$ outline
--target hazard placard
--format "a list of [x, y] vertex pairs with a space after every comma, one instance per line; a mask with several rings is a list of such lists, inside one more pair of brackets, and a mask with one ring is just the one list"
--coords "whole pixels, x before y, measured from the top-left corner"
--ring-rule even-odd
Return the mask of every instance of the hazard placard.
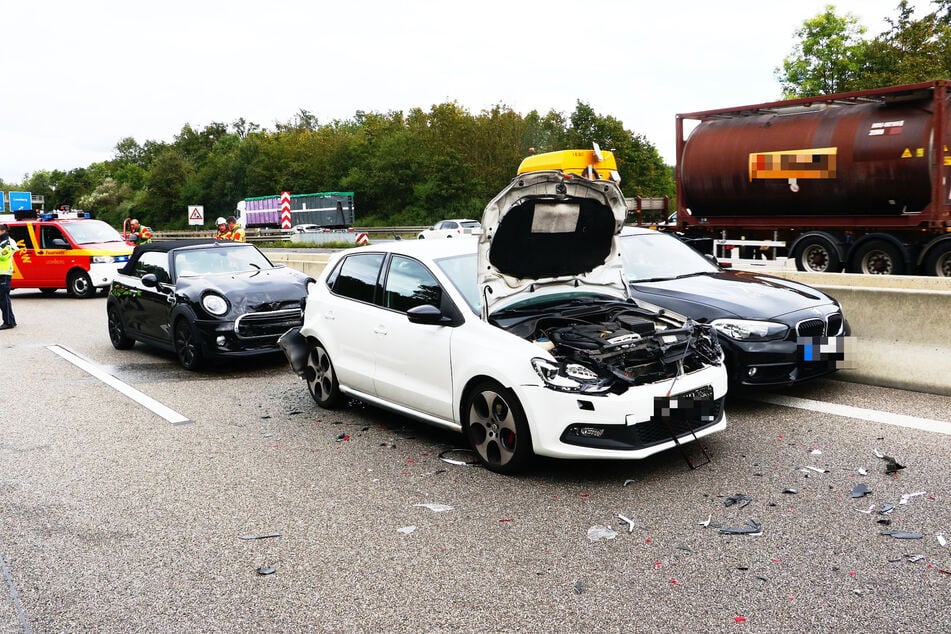
[[201, 226], [204, 222], [204, 215], [203, 206], [198, 205], [188, 206], [187, 216], [188, 214], [188, 224]]

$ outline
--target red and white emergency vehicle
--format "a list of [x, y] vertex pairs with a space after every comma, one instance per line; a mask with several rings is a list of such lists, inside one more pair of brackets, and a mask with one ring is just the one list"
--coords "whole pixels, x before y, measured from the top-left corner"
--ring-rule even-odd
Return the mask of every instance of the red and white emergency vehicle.
[[109, 288], [118, 268], [127, 262], [133, 249], [114, 228], [102, 221], [88, 218], [77, 212], [60, 212], [56, 214], [40, 214], [34, 219], [16, 219], [12, 214], [0, 215], [0, 221], [8, 225], [10, 235], [16, 242], [19, 248], [14, 257], [14, 272], [11, 282], [11, 288], [38, 288], [45, 294], [52, 294], [58, 289], [66, 289], [71, 296], [82, 298], [91, 297], [99, 290], [104, 292]]

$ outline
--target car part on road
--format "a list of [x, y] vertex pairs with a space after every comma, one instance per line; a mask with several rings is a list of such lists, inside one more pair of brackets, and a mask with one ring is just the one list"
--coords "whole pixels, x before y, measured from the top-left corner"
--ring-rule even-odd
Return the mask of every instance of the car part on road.
[[413, 506], [426, 508], [434, 512], [445, 512], [449, 511], [454, 510], [454, 507], [450, 505], [434, 503], [420, 503]]
[[258, 568], [257, 567], [256, 571], [259, 575], [263, 576], [270, 575], [276, 572], [276, 568], [272, 566], [262, 566]]
[[599, 541], [603, 539], [608, 540], [612, 540], [616, 538], [618, 534], [614, 529], [603, 525], [594, 525], [588, 529], [587, 534], [588, 539], [592, 541]]
[[409, 526], [405, 526], [397, 529], [397, 532], [407, 536], [417, 530], [417, 526], [411, 525]]
[[896, 539], [922, 539], [924, 534], [915, 532], [903, 531], [891, 530], [893, 531], [885, 531], [880, 533], [881, 535], [886, 536], [890, 536]]
[[899, 504], [903, 505], [907, 505], [910, 499], [916, 497], [921, 496], [927, 493], [924, 491], [920, 491], [918, 492], [910, 493], [906, 494], [902, 494], [900, 499]]
[[749, 505], [753, 500], [753, 498], [747, 495], [738, 493], [724, 499], [724, 506], [729, 507], [735, 504], [739, 504], [738, 508], [743, 508]]
[[752, 519], [746, 521], [746, 527], [723, 527], [718, 530], [720, 534], [757, 536], [762, 535], [762, 529], [760, 523]]
[[[438, 455], [438, 459], [449, 464], [459, 466], [482, 466], [482, 464], [474, 450], [466, 448], [456, 448], [443, 451]], [[469, 455], [474, 457], [467, 459], [457, 459], [448, 457], [455, 454]]]
[[872, 493], [872, 490], [868, 488], [867, 484], [863, 483], [860, 483], [853, 488], [851, 492], [851, 498], [861, 498], [867, 495]]
[[632, 533], [635, 527], [634, 521], [624, 516], [625, 515], [618, 514], [617, 517], [628, 525], [629, 529], [629, 533]]

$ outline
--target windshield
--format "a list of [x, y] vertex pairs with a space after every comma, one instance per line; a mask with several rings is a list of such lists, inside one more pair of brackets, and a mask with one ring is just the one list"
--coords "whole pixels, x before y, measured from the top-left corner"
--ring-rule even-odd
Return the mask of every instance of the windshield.
[[476, 273], [477, 261], [476, 253], [437, 259], [436, 264], [450, 280], [463, 296], [465, 300], [474, 313], [479, 314], [481, 305], [477, 289], [477, 277]]
[[253, 245], [229, 247], [213, 247], [197, 249], [183, 249], [175, 252], [174, 259], [175, 270], [178, 276], [184, 276], [223, 273], [230, 273], [273, 268], [271, 262]]
[[118, 231], [103, 221], [95, 220], [84, 220], [76, 222], [64, 223], [60, 225], [72, 238], [75, 243], [80, 245], [84, 244], [114, 242], [124, 242]]
[[714, 273], [720, 269], [691, 247], [671, 236], [655, 232], [647, 234], [621, 236], [619, 240], [621, 254], [626, 277], [629, 282], [663, 279]]

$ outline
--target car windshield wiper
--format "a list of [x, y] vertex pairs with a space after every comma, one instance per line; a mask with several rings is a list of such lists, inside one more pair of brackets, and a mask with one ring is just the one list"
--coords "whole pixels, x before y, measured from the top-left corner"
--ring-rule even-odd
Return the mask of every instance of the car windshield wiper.
[[697, 271], [695, 272], [687, 273], [670, 277], [658, 277], [642, 279], [633, 279], [629, 280], [629, 283], [646, 283], [662, 281], [668, 281], [703, 275], [710, 275], [714, 273], [713, 271]]

